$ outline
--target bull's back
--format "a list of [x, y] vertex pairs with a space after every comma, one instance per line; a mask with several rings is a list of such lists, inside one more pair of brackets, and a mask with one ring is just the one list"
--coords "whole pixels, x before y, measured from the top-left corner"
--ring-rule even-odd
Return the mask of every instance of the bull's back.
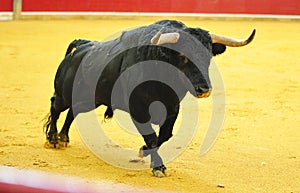
[[73, 52], [67, 55], [60, 64], [56, 73], [55, 78], [54, 85], [55, 93], [57, 97], [61, 97], [66, 105], [69, 106], [72, 104], [72, 90], [74, 79], [80, 64], [85, 55], [88, 53], [91, 47], [91, 44], [86, 44], [84, 45], [79, 47]]

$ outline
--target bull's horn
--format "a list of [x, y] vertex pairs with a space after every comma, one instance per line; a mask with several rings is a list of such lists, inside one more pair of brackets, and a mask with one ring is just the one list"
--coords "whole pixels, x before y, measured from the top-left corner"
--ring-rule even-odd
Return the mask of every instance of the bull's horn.
[[212, 34], [210, 34], [212, 39], [212, 43], [219, 43], [223, 44], [227, 46], [234, 47], [239, 47], [249, 44], [254, 38], [256, 32], [255, 28], [252, 33], [247, 39], [243, 40], [236, 40], [231, 38], [218, 35]]
[[151, 40], [151, 43], [156, 45], [157, 44], [160, 37], [165, 30], [166, 30], [164, 26], [163, 28], [159, 29], [161, 30], [159, 31], [155, 34]]
[[179, 40], [180, 34], [178, 33], [167, 33], [163, 34], [163, 33], [165, 30], [165, 28], [163, 28], [151, 39], [151, 43], [155, 45], [161, 45], [167, 43], [175, 43]]

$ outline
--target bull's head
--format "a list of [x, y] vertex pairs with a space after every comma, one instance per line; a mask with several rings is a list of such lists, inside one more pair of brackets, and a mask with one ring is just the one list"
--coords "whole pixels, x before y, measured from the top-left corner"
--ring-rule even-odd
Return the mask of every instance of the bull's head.
[[[244, 40], [238, 40], [231, 38], [219, 35], [213, 34], [199, 28], [192, 28], [182, 27], [183, 31], [187, 32], [200, 41], [209, 52], [211, 56], [215, 56], [222, 53], [226, 50], [226, 46], [235, 47], [239, 47], [244, 46], [250, 43], [254, 38], [256, 30], [254, 29], [252, 33], [249, 37]], [[209, 97], [211, 92], [211, 87], [210, 82], [208, 76], [208, 70], [209, 64], [207, 64], [207, 68], [205, 68], [205, 72], [200, 73], [195, 70], [191, 72], [191, 68], [188, 69], [188, 74], [190, 74], [191, 79], [199, 79], [200, 75], [205, 80], [196, 80], [193, 84], [196, 92], [196, 96], [199, 98]], [[161, 27], [163, 28], [155, 34], [151, 40], [151, 43], [155, 45], [160, 45], [168, 43], [177, 43], [180, 38], [179, 32], [168, 33], [164, 33], [165, 31], [165, 27]], [[188, 63], [188, 59], [186, 57], [183, 61], [183, 63]], [[203, 75], [206, 76], [208, 77], [203, 77]]]

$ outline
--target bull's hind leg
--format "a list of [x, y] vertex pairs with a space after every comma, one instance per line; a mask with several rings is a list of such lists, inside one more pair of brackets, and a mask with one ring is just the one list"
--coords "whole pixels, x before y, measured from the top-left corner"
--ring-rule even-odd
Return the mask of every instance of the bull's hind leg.
[[48, 120], [44, 126], [46, 129], [46, 138], [50, 147], [54, 147], [54, 148], [58, 147], [58, 142], [57, 125], [57, 121], [59, 117], [61, 112], [66, 109], [62, 104], [63, 104], [61, 99], [55, 95], [52, 97], [51, 98], [51, 103], [50, 114], [48, 118]]
[[58, 143], [57, 126], [57, 121], [61, 112], [59, 111], [55, 108], [55, 103], [56, 97], [55, 95], [51, 98], [51, 102], [50, 115], [46, 124], [45, 123], [46, 133], [46, 138], [49, 143], [49, 145], [53, 146], [55, 149]]
[[63, 126], [58, 136], [58, 141], [59, 139], [60, 146], [67, 147], [67, 146], [69, 142], [69, 137], [68, 135], [70, 127], [74, 119], [74, 117], [73, 112], [71, 107], [68, 112]]

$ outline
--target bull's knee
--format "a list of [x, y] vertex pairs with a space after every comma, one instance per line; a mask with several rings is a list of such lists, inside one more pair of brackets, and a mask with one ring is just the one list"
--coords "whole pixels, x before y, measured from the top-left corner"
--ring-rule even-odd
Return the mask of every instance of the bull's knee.
[[148, 149], [152, 149], [157, 147], [158, 141], [157, 135], [154, 133], [147, 135], [143, 135], [146, 145]]
[[163, 143], [167, 141], [173, 136], [172, 133], [164, 133], [163, 135], [159, 135], [158, 139], [158, 143], [157, 146], [161, 146]]

